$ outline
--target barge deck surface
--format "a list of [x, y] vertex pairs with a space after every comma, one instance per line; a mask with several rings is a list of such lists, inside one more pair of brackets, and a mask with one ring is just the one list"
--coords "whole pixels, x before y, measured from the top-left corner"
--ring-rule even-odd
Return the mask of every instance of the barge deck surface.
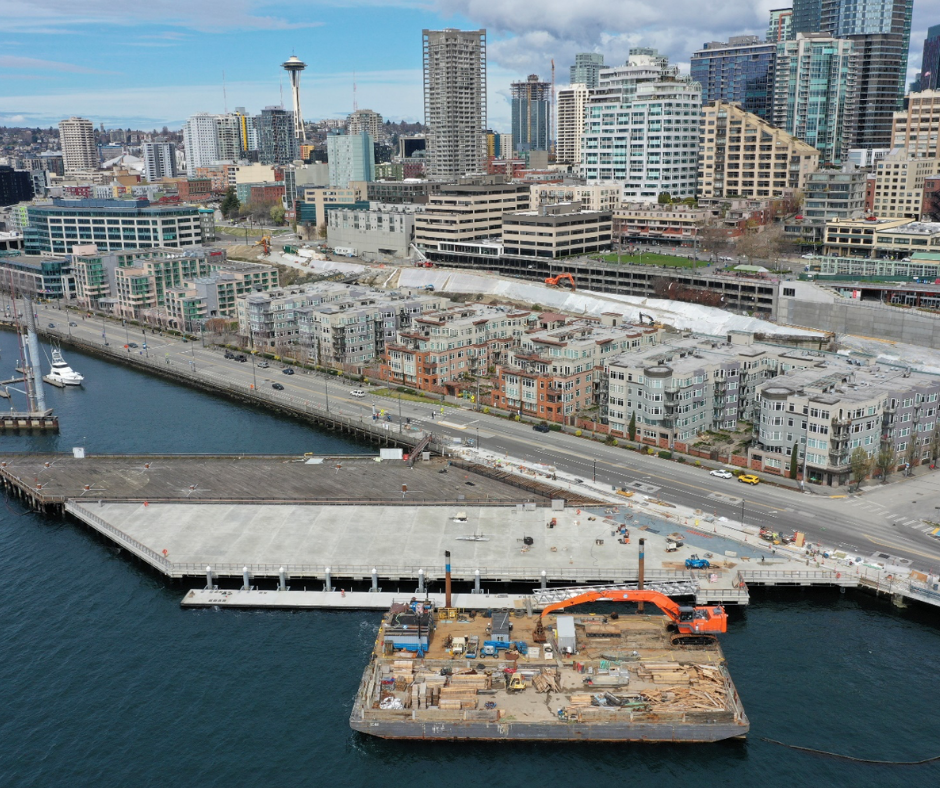
[[[616, 619], [576, 614], [577, 653], [559, 658], [553, 630], [554, 618], [548, 617], [545, 630], [555, 653], [547, 658], [544, 645], [534, 642], [537, 619], [515, 611], [511, 639], [527, 643], [528, 655], [503, 652], [496, 658], [454, 656], [447, 648], [454, 638], [477, 636], [481, 645], [492, 636], [488, 629], [493, 620], [462, 611], [456, 619], [437, 619], [426, 655], [418, 659], [413, 652], [388, 652], [384, 643], [390, 615], [383, 621], [369, 665], [365, 669], [350, 720], [351, 727], [362, 733], [391, 739], [710, 742], [746, 736], [750, 726], [718, 644], [695, 648], [673, 646], [665, 617], [625, 614]], [[504, 670], [513, 668], [526, 679], [527, 688], [511, 694], [507, 689]]]

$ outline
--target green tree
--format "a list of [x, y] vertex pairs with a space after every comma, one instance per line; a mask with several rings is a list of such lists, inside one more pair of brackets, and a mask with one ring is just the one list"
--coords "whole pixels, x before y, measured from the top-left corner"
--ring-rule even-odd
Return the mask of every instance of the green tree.
[[238, 214], [240, 206], [240, 202], [237, 197], [235, 186], [230, 186], [226, 191], [225, 195], [221, 203], [220, 209], [224, 217], [229, 218]]
[[849, 458], [851, 480], [856, 486], [856, 491], [860, 486], [861, 482], [866, 478], [871, 468], [872, 459], [863, 447], [859, 446], [854, 449]]
[[269, 213], [271, 218], [277, 226], [284, 224], [286, 212], [283, 206], [276, 204], [271, 207]]
[[658, 204], [663, 205], [668, 205], [672, 203], [671, 193], [667, 192], [661, 192], [658, 196]]
[[636, 436], [636, 421], [635, 410], [631, 416], [628, 428], [628, 434], [631, 441], [634, 441]]
[[935, 465], [940, 455], [940, 424], [938, 424], [933, 433], [930, 443], [930, 453], [931, 463]]
[[794, 480], [797, 479], [798, 471], [798, 444], [794, 442], [791, 449], [789, 471], [789, 478]]
[[874, 466], [881, 475], [882, 483], [887, 483], [888, 478], [895, 468], [897, 464], [897, 459], [896, 452], [893, 445], [890, 441], [882, 441], [880, 448], [874, 459]]

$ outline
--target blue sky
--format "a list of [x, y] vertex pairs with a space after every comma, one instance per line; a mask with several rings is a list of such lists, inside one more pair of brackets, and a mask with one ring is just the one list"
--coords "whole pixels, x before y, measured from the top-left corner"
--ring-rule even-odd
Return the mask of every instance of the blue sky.
[[[354, 72], [359, 107], [373, 109], [394, 120], [422, 120], [421, 29], [448, 27], [488, 29], [488, 107], [491, 127], [509, 130], [508, 83], [534, 72], [548, 79], [553, 56], [558, 84], [567, 83], [567, 69], [576, 51], [604, 52], [608, 63], [622, 63], [630, 46], [655, 46], [682, 65], [707, 40], [727, 40], [728, 35], [765, 32], [769, 9], [784, 5], [780, 0], [671, 0], [670, 4], [643, 0], [409, 0], [146, 0], [142, 3], [107, 0], [0, 0], [0, 125], [49, 125], [75, 113], [100, 124], [144, 128], [177, 127], [192, 112], [224, 110], [222, 79], [225, 72], [228, 109], [244, 105], [251, 113], [280, 102], [281, 63], [294, 52], [309, 65], [302, 78], [303, 109], [307, 120], [343, 116], [352, 110]], [[917, 67], [926, 26], [940, 22], [940, 0], [915, 0], [911, 64]]]

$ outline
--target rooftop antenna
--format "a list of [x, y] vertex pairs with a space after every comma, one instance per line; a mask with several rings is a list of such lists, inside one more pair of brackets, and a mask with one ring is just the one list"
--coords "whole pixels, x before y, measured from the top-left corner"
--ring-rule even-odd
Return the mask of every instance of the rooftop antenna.
[[283, 95], [283, 82], [282, 77], [279, 81], [280, 87], [280, 107], [282, 110], [284, 106]]
[[225, 73], [224, 69], [222, 73], [223, 85], [224, 112], [224, 113], [228, 115], [227, 104], [227, 97], [226, 80]]

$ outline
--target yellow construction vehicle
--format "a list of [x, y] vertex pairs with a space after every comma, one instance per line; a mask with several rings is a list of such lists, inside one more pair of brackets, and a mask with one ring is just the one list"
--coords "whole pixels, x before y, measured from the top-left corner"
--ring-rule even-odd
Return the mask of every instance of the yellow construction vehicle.
[[266, 256], [270, 254], [270, 250], [271, 236], [267, 235], [263, 235], [252, 247], [261, 246], [263, 249], [262, 255]]
[[507, 684], [506, 688], [508, 693], [515, 693], [524, 691], [528, 685], [523, 677], [517, 673], [507, 675]]

